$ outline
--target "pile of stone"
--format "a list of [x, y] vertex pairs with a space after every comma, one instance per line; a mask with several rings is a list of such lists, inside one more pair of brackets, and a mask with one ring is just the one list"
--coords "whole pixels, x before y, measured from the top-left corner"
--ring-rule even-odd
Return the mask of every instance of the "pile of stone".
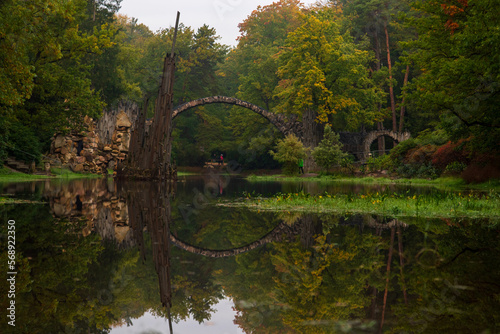
[[[76, 226], [80, 226], [80, 230], [73, 231], [73, 232], [82, 234], [85, 238], [95, 231], [104, 239], [115, 240], [120, 248], [126, 248], [134, 245], [133, 231], [129, 225], [129, 219], [128, 208], [125, 199], [117, 196], [115, 188], [108, 188], [109, 184], [104, 179], [93, 183], [93, 187], [88, 187], [85, 180], [76, 180], [70, 183], [57, 184], [47, 183], [44, 189], [44, 196], [48, 198], [52, 214], [55, 218], [59, 218], [67, 220]], [[80, 225], [84, 220], [85, 226]]]
[[[107, 174], [108, 169], [115, 169], [117, 163], [126, 159], [128, 153], [132, 123], [130, 115], [137, 111], [137, 108], [128, 108], [125, 113], [124, 109], [117, 112], [106, 114], [99, 122], [95, 122], [92, 118], [84, 117], [83, 124], [79, 127], [83, 130], [74, 130], [67, 134], [56, 134], [52, 139], [50, 151], [46, 163], [57, 166], [68, 166], [75, 172], [83, 172], [99, 174]], [[105, 129], [106, 133], [104, 135], [102, 129]], [[110, 127], [113, 133], [110, 136]], [[104, 141], [101, 137], [105, 137]]]
[[48, 162], [52, 165], [58, 165], [69, 166], [74, 172], [91, 172], [95, 173], [100, 172], [96, 159], [98, 156], [98, 148], [99, 140], [94, 130], [94, 123], [92, 119], [88, 117], [85, 117], [82, 126], [83, 130], [77, 131], [73, 131], [67, 134], [56, 134], [52, 139], [49, 157], [50, 159]]
[[103, 146], [104, 161], [108, 161], [108, 167], [114, 169], [117, 163], [123, 161], [127, 156], [129, 150], [130, 136], [130, 131], [132, 124], [127, 114], [122, 111], [117, 116], [115, 127], [115, 130], [111, 138], [111, 143]]

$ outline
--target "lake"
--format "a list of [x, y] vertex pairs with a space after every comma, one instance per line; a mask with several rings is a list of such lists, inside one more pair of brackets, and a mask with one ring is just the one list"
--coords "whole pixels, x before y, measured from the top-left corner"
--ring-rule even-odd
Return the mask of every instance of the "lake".
[[[148, 182], [120, 182], [102, 179], [61, 180], [0, 184], [2, 196], [17, 200], [0, 206], [2, 221], [2, 269], [15, 284], [2, 284], [2, 333], [288, 333], [500, 333], [500, 250], [498, 221], [494, 219], [437, 218], [433, 219], [384, 217], [365, 214], [306, 214], [298, 212], [262, 212], [242, 207], [228, 207], [220, 203], [240, 200], [248, 193], [269, 196], [279, 193], [356, 194], [379, 192], [404, 192], [408, 194], [425, 194], [436, 190], [428, 187], [359, 185], [306, 182], [249, 182], [241, 178], [218, 175], [180, 177], [176, 184]], [[8, 235], [15, 235], [15, 265], [10, 269], [8, 246]], [[14, 320], [6, 316], [14, 301]]]

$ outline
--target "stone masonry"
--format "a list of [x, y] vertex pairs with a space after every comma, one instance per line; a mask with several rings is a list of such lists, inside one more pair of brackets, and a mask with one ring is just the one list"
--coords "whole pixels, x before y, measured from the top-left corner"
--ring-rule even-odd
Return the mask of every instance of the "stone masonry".
[[119, 161], [123, 161], [127, 156], [129, 150], [130, 134], [133, 120], [135, 120], [138, 109], [136, 104], [122, 104], [119, 105], [118, 110], [107, 112], [97, 122], [86, 116], [83, 121], [83, 130], [74, 130], [66, 134], [55, 134], [52, 140], [50, 151], [47, 162], [52, 165], [61, 166], [68, 166], [75, 172], [86, 172], [98, 174], [107, 174], [107, 169], [114, 169]]

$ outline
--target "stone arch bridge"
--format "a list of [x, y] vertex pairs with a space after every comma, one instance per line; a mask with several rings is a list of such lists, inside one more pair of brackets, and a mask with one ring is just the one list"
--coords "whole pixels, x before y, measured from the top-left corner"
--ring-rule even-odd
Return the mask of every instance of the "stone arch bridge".
[[344, 146], [344, 150], [354, 155], [358, 160], [362, 161], [366, 161], [369, 157], [370, 151], [370, 147], [373, 142], [380, 137], [388, 137], [399, 143], [410, 138], [411, 136], [409, 132], [395, 132], [387, 130], [377, 130], [379, 131], [361, 132], [357, 133], [349, 132], [339, 132], [340, 140]]
[[[265, 118], [272, 124], [284, 135], [293, 134], [304, 141], [304, 128], [303, 123], [299, 121], [296, 115], [291, 116], [283, 114], [278, 114], [272, 113], [254, 104], [233, 97], [221, 96], [211, 96], [187, 102], [176, 107], [172, 112], [173, 119], [183, 112], [196, 107], [208, 104], [220, 103], [239, 106], [250, 110], [260, 115]], [[358, 133], [346, 132], [340, 132], [340, 140], [344, 145], [344, 150], [352, 154], [359, 160], [364, 161], [369, 158], [370, 146], [374, 140], [382, 136], [390, 137], [398, 143], [410, 138], [410, 133], [407, 132], [401, 133], [384, 130], [380, 131], [362, 132]]]
[[282, 114], [278, 114], [272, 113], [256, 105], [233, 97], [219, 96], [208, 97], [202, 98], [185, 103], [175, 108], [172, 114], [173, 119], [183, 112], [192, 108], [208, 104], [220, 103], [239, 106], [250, 110], [260, 115], [268, 120], [272, 124], [282, 133], [285, 135], [292, 133], [296, 135], [302, 135], [302, 123], [298, 121], [296, 116], [292, 117]]

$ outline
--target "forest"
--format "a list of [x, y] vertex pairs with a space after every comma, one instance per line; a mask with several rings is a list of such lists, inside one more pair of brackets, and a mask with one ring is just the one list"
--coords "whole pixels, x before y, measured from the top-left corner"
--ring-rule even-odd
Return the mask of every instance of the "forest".
[[[460, 175], [469, 182], [477, 182], [500, 177], [500, 58], [500, 17], [497, 13], [499, 2], [494, 0], [355, 0], [325, 1], [306, 7], [297, 0], [281, 0], [267, 6], [258, 7], [239, 25], [240, 35], [235, 47], [222, 45], [215, 29], [205, 25], [196, 29], [181, 24], [177, 36], [174, 105], [213, 95], [236, 97], [259, 106], [271, 112], [297, 116], [300, 121], [307, 112], [313, 113], [318, 135], [334, 145], [336, 134], [347, 131], [355, 132], [388, 129], [396, 132], [410, 131], [412, 138], [393, 148], [388, 155], [370, 158], [369, 165], [382, 169], [390, 169], [405, 177], [436, 177], [444, 173]], [[163, 58], [171, 47], [174, 29], [170, 27], [153, 32], [134, 18], [118, 14], [121, 0], [5, 0], [0, 3], [0, 164], [9, 156], [39, 164], [49, 147], [52, 134], [75, 128], [85, 115], [96, 119], [123, 99], [142, 105], [156, 96], [161, 75]], [[247, 169], [272, 169], [281, 167], [273, 150], [287, 139], [263, 117], [239, 107], [216, 104], [197, 108], [176, 118], [172, 154], [178, 166], [200, 166], [216, 154], [236, 160]], [[351, 164], [354, 158], [338, 154], [340, 160], [326, 164]], [[375, 150], [394, 147], [391, 140], [381, 140]]]

